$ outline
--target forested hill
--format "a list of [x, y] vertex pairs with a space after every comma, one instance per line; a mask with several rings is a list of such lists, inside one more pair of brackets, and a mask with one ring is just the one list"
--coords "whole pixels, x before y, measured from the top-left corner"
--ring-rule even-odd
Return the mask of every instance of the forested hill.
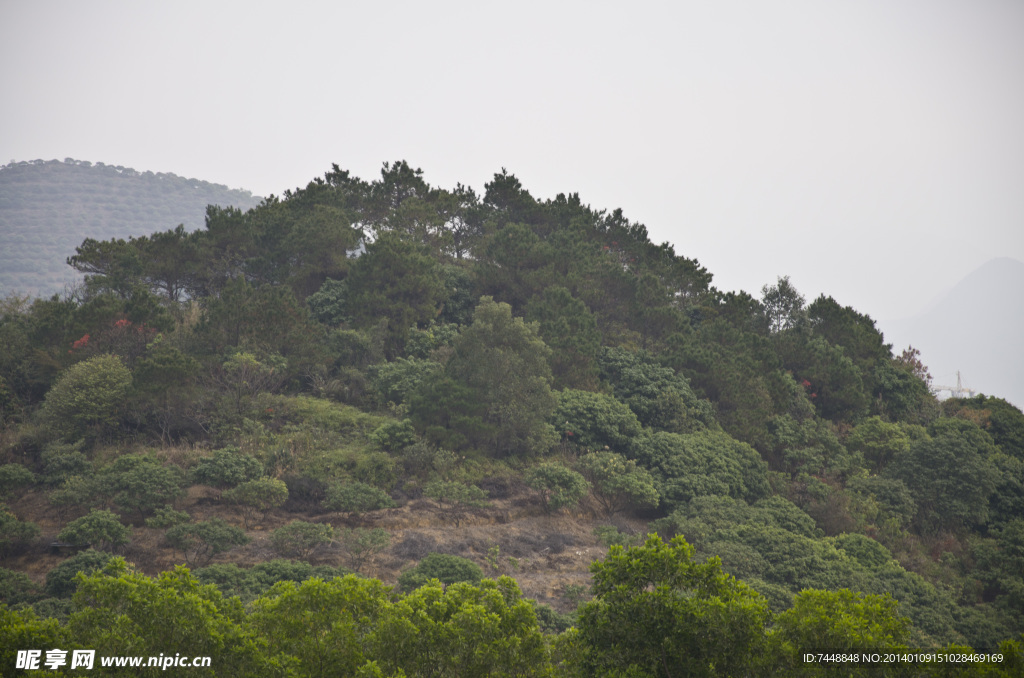
[[46, 295], [61, 291], [66, 283], [81, 278], [64, 261], [85, 238], [107, 239], [146, 235], [182, 224], [187, 232], [203, 227], [206, 207], [211, 204], [246, 209], [256, 206], [260, 200], [248, 192], [168, 173], [140, 172], [130, 168], [70, 159], [63, 160], [16, 162], [0, 167], [0, 294], [16, 291], [23, 294]]
[[[538, 200], [504, 169], [477, 194], [467, 187], [437, 188], [403, 161], [367, 182], [339, 169], [248, 211], [211, 207], [200, 231], [168, 230], [130, 239], [84, 240], [70, 260], [86, 281], [74, 294], [31, 300], [7, 298], [0, 313], [0, 602], [0, 666], [13, 665], [15, 648], [86, 647], [111, 655], [163, 653], [215, 654], [216, 668], [196, 675], [328, 675], [405, 676], [505, 675], [626, 676], [1023, 675], [1024, 654], [1024, 412], [996, 397], [936, 401], [915, 350], [894, 352], [868, 315], [827, 296], [807, 301], [784, 276], [757, 295], [717, 290], [709, 271], [619, 212], [597, 211], [573, 194]], [[973, 658], [967, 648], [999, 651], [1006, 660], [974, 663], [965, 671], [935, 663], [889, 669], [804, 665], [806, 652], [879, 653], [938, 648]]]

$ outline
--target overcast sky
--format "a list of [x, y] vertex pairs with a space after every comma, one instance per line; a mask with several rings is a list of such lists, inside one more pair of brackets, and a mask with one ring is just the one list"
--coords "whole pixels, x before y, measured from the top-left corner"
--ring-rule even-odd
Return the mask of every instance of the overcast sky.
[[880, 320], [909, 315], [986, 260], [1005, 255], [1024, 261], [1024, 3], [1019, 0], [908, 0], [693, 2], [380, 2], [69, 2], [1, 0], [0, 7], [0, 162], [69, 157], [199, 178], [265, 195], [304, 185], [336, 163], [364, 178], [375, 178], [384, 160], [408, 159], [433, 185], [467, 184], [479, 189], [504, 166], [538, 199], [573, 191], [594, 208], [623, 208], [626, 215], [709, 268], [719, 289], [752, 291], [786, 274], [809, 301], [823, 292]]

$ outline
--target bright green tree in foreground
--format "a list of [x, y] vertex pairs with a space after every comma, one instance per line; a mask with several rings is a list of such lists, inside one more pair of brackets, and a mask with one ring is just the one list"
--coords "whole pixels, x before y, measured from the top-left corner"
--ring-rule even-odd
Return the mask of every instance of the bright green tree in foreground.
[[723, 572], [717, 557], [700, 564], [694, 560], [694, 549], [680, 536], [665, 544], [657, 535], [650, 535], [644, 545], [626, 550], [614, 545], [605, 560], [592, 563], [594, 600], [581, 607], [578, 630], [581, 676], [728, 676], [743, 675], [756, 665], [764, 643], [764, 627], [770, 615], [766, 601], [749, 587]]

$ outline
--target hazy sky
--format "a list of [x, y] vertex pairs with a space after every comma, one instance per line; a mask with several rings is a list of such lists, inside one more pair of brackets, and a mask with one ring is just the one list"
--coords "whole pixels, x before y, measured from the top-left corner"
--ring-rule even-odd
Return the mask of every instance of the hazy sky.
[[366, 179], [377, 177], [382, 161], [408, 159], [434, 185], [468, 184], [478, 189], [505, 166], [538, 198], [574, 191], [595, 208], [617, 208], [710, 269], [719, 288], [758, 290], [786, 273], [809, 300], [822, 292], [882, 320], [912, 313], [981, 263], [1002, 255], [1024, 260], [1024, 3], [1019, 0], [908, 0], [696, 2], [381, 2], [65, 2], [0, 0], [0, 161], [70, 157], [194, 177], [265, 195], [304, 185], [336, 163]]

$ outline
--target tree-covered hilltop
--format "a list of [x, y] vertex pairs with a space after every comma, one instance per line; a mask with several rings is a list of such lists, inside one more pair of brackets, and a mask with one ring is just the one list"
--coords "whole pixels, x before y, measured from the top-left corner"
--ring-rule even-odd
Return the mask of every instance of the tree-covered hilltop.
[[[117, 596], [145, 590], [157, 607], [169, 591], [196, 591], [213, 627], [231, 629], [240, 662], [313, 676], [331, 651], [346, 675], [427, 675], [433, 660], [493, 661], [470, 674], [727, 675], [805, 671], [800, 652], [969, 646], [1018, 654], [1024, 626], [1024, 413], [997, 397], [937, 402], [915, 350], [894, 353], [869, 316], [824, 296], [808, 303], [784, 276], [757, 296], [715, 289], [711, 273], [618, 212], [595, 211], [574, 194], [539, 201], [504, 169], [477, 194], [464, 186], [438, 189], [405, 162], [385, 163], [379, 180], [363, 181], [340, 169], [250, 210], [209, 207], [205, 229], [81, 243], [68, 263], [86, 275], [84, 285], [61, 297], [5, 300], [0, 323], [1, 489], [8, 507], [0, 516], [0, 597], [55, 621], [7, 612], [24, 633], [81, 642], [115, 613]], [[473, 625], [469, 646], [423, 654], [412, 637], [427, 623]], [[324, 599], [360, 618], [310, 634], [298, 621]], [[143, 565], [150, 576], [184, 562], [190, 567], [148, 578], [111, 559], [111, 553]], [[379, 643], [399, 632], [412, 635], [400, 653]], [[522, 608], [519, 587], [554, 604]], [[334, 579], [349, 570], [369, 579]], [[74, 582], [74, 571], [102, 572]], [[264, 641], [285, 655], [257, 651]]]
[[66, 265], [66, 259], [85, 238], [112, 239], [146, 235], [181, 223], [187, 232], [203, 227], [206, 206], [211, 204], [249, 209], [256, 206], [260, 199], [247, 192], [168, 173], [139, 172], [131, 168], [69, 159], [13, 162], [0, 168], [0, 293], [18, 293], [45, 296], [63, 290], [65, 284], [80, 279], [80, 275]]

